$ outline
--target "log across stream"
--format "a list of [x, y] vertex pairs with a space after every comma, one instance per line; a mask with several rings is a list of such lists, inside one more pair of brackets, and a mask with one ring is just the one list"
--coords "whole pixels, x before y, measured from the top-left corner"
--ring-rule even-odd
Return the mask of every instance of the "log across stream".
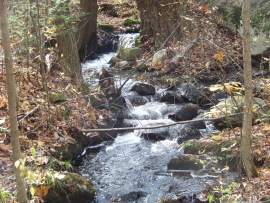
[[[101, 203], [110, 202], [155, 202], [164, 197], [175, 197], [178, 195], [189, 195], [201, 193], [208, 185], [212, 185], [217, 181], [215, 178], [207, 176], [200, 176], [196, 177], [187, 171], [184, 173], [173, 173], [167, 170], [167, 165], [172, 157], [182, 154], [183, 150], [177, 142], [176, 136], [184, 123], [177, 124], [167, 116], [176, 112], [180, 104], [169, 104], [159, 101], [158, 95], [165, 90], [163, 87], [156, 87], [156, 94], [151, 96], [138, 96], [137, 92], [129, 91], [137, 81], [133, 80], [129, 80], [125, 85], [122, 91], [122, 95], [126, 100], [127, 108], [124, 113], [124, 124], [128, 127], [144, 127], [148, 125], [149, 129], [133, 129], [127, 132], [120, 132], [114, 141], [100, 145], [99, 152], [91, 153], [84, 159], [83, 163], [79, 168], [82, 175], [92, 181], [96, 188], [96, 198], [95, 202]], [[85, 72], [98, 71], [103, 67], [109, 69], [109, 59], [117, 54], [115, 53], [110, 53], [99, 56], [100, 58], [94, 61], [89, 61], [82, 65]], [[141, 135], [151, 132], [159, 132], [166, 130], [167, 138], [160, 140], [149, 140]], [[138, 98], [142, 101], [140, 105], [132, 103], [134, 97]], [[134, 39], [131, 34], [122, 36], [121, 40], [132, 41], [124, 39], [126, 37]], [[91, 84], [99, 82], [95, 79], [85, 78]], [[153, 126], [159, 126], [166, 125], [164, 128], [150, 129]], [[207, 133], [208, 128], [201, 133]], [[123, 41], [119, 42], [123, 45]]]

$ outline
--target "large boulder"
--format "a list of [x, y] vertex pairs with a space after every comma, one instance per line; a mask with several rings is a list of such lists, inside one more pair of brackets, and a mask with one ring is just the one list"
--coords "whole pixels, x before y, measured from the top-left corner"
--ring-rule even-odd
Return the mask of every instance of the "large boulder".
[[162, 49], [158, 51], [153, 55], [152, 63], [155, 65], [156, 64], [163, 63], [167, 56], [167, 51], [166, 49]]
[[[226, 118], [218, 119], [214, 121], [214, 125], [218, 128], [221, 129], [225, 127], [237, 126], [241, 125], [243, 117], [243, 114], [236, 115], [232, 116], [229, 116], [230, 115], [234, 114], [241, 113], [243, 112], [244, 100], [244, 96], [234, 96], [220, 102], [209, 110], [211, 111], [205, 114], [208, 116], [213, 117], [227, 116]], [[260, 121], [260, 119], [270, 118], [270, 108], [267, 103], [263, 100], [255, 97], [253, 101], [253, 115], [254, 121]]]
[[131, 89], [130, 91], [134, 91], [138, 93], [138, 94], [142, 96], [153, 95], [156, 93], [155, 87], [149, 84], [145, 83], [136, 83]]
[[192, 83], [185, 83], [180, 86], [180, 90], [182, 97], [186, 99], [187, 100], [192, 103], [199, 104], [203, 102], [204, 100], [202, 92], [195, 87]]
[[198, 170], [203, 169], [204, 165], [203, 167], [202, 161], [201, 163], [200, 160], [197, 156], [189, 154], [183, 154], [185, 155], [180, 155], [171, 159], [167, 165], [167, 169], [170, 170]]
[[180, 121], [184, 121], [193, 119], [198, 114], [199, 106], [195, 104], [187, 104], [185, 105], [184, 105], [177, 111], [176, 112], [174, 115], [169, 115], [169, 118], [173, 119], [171, 120]]
[[122, 59], [122, 60], [129, 61], [133, 61], [141, 57], [143, 53], [142, 49], [141, 49], [137, 47], [133, 48], [127, 48], [120, 50], [118, 57]]
[[199, 139], [201, 136], [201, 134], [198, 128], [195, 127], [190, 124], [186, 124], [188, 125], [184, 125], [179, 131], [179, 136], [177, 140], [177, 141], [180, 145], [181, 143], [191, 139]]
[[63, 161], [66, 160], [72, 160], [76, 158], [82, 153], [84, 149], [90, 142], [90, 137], [85, 135], [76, 128], [74, 127], [72, 127], [68, 129], [68, 135], [64, 138], [63, 138], [59, 136], [59, 144], [57, 144], [55, 148], [51, 150], [51, 154], [56, 158]]
[[56, 181], [50, 184], [49, 187], [48, 194], [43, 198], [44, 202], [51, 203], [61, 203], [65, 202], [74, 203], [80, 202], [81, 203], [86, 203], [90, 202], [94, 200], [95, 190], [92, 184], [86, 179], [80, 175], [75, 173], [68, 173], [68, 174], [63, 177], [65, 178], [54, 180]]
[[185, 102], [185, 101], [180, 92], [176, 91], [166, 91], [161, 95], [160, 100], [162, 102], [164, 102], [176, 104], [181, 104]]
[[[251, 14], [251, 49], [252, 55], [261, 55], [266, 52], [270, 55], [270, 43], [269, 39], [270, 23], [270, 17], [269, 13], [270, 7], [270, 1], [266, 0], [251, 0], [251, 7], [252, 5]], [[225, 21], [227, 26], [234, 30], [237, 30], [242, 36], [243, 30], [241, 22], [242, 20], [242, 8], [243, 0], [210, 0], [204, 1], [198, 0], [196, 1], [203, 2], [205, 6], [208, 3], [211, 7], [215, 7], [215, 15], [221, 16]]]

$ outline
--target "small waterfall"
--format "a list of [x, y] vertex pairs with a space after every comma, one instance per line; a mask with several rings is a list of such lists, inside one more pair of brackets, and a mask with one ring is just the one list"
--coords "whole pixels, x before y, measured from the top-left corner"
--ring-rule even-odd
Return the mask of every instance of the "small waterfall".
[[[167, 172], [167, 162], [174, 156], [182, 154], [182, 150], [173, 138], [160, 141], [152, 142], [139, 136], [147, 130], [135, 130], [132, 132], [119, 134], [112, 144], [107, 144], [104, 150], [102, 150], [93, 157], [87, 157], [80, 169], [80, 173], [84, 176], [92, 181], [96, 188], [96, 203], [119, 202], [125, 203], [132, 202], [142, 203], [147, 202], [152, 203], [164, 197], [176, 197], [177, 194], [186, 195], [203, 191], [206, 180], [172, 176]], [[179, 106], [172, 104], [159, 103], [158, 98], [150, 96], [141, 96], [129, 91], [134, 81], [130, 80], [124, 87], [122, 96], [126, 98], [126, 118], [123, 122], [130, 126], [154, 126], [175, 123], [167, 117], [174, 112]], [[109, 53], [100, 56], [98, 60], [88, 62], [82, 66], [85, 72], [94, 72], [103, 67], [109, 68], [109, 58], [117, 55], [117, 53]], [[118, 50], [125, 48], [134, 46], [135, 39], [139, 34], [126, 34], [120, 36]], [[177, 125], [171, 128], [168, 127], [163, 129], [172, 137], [174, 133], [176, 134], [181, 125]], [[90, 78], [85, 78], [87, 82]], [[134, 100], [137, 102], [135, 106]]]
[[120, 34], [119, 36], [119, 40], [117, 53], [119, 53], [119, 51], [125, 48], [130, 48], [135, 46], [135, 39], [139, 36], [139, 32], [138, 34]]
[[117, 52], [111, 52], [103, 54], [102, 54], [97, 58], [99, 59], [87, 61], [86, 63], [81, 64], [84, 78], [87, 83], [93, 85], [97, 85], [98, 81], [96, 75], [100, 72], [102, 68], [109, 69], [110, 66], [109, 62], [111, 58], [117, 56], [117, 54], [121, 49], [133, 47], [135, 46], [135, 39], [140, 35], [137, 33], [133, 34], [119, 34], [118, 48]]

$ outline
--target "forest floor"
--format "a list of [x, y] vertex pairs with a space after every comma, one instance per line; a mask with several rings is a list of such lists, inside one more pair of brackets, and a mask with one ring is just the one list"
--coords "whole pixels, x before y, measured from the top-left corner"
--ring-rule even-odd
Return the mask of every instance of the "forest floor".
[[[96, 128], [98, 124], [103, 123], [110, 116], [110, 112], [106, 110], [100, 110], [94, 109], [84, 95], [70, 79], [58, 72], [46, 76], [49, 93], [54, 92], [61, 92], [65, 94], [67, 102], [63, 104], [53, 104], [48, 102], [46, 92], [43, 90], [40, 73], [34, 65], [26, 66], [27, 64], [18, 60], [14, 62], [14, 67], [19, 99], [18, 122], [19, 123], [21, 148], [24, 157], [29, 161], [33, 154], [33, 147], [34, 147], [40, 159], [40, 165], [46, 164], [48, 156], [55, 146], [60, 146], [65, 144], [71, 140], [65, 138], [69, 128], [74, 127], [79, 129]], [[168, 78], [168, 83], [171, 80], [176, 80], [180, 75], [186, 78], [196, 74], [201, 73], [214, 67], [221, 68], [217, 72], [223, 72], [222, 68], [227, 64], [229, 60], [220, 50], [230, 50], [233, 56], [235, 61], [242, 61], [242, 45], [240, 37], [223, 26], [217, 26], [209, 22], [217, 20], [211, 18], [210, 11], [207, 7], [200, 7], [193, 4], [189, 6], [193, 9], [192, 15], [187, 17], [193, 20], [194, 26], [199, 26], [202, 30], [201, 36], [205, 35], [204, 39], [183, 61], [182, 65], [186, 69], [174, 70]], [[240, 178], [236, 186], [232, 187], [219, 185], [215, 190], [225, 191], [222, 195], [222, 202], [270, 202], [270, 122], [260, 122], [252, 127], [252, 145], [254, 154], [258, 160], [262, 163], [257, 169], [259, 176], [250, 180], [245, 177]], [[5, 79], [5, 70], [2, 63], [0, 66], [0, 184], [0, 188], [10, 192], [14, 197], [15, 187], [14, 176], [12, 170], [12, 153], [9, 132], [8, 104]], [[223, 131], [217, 136], [202, 139], [205, 141], [240, 140], [241, 131], [240, 127]], [[123, 10], [122, 6], [117, 10], [120, 14], [118, 18], [112, 17], [102, 12], [99, 13], [98, 22], [115, 24], [113, 25], [120, 27], [123, 21], [123, 17], [128, 10]], [[256, 77], [255, 84], [262, 87], [262, 95], [269, 103], [270, 99], [270, 81], [269, 76], [265, 77]], [[158, 63], [154, 71], [157, 75], [161, 75], [165, 73], [168, 67]], [[191, 35], [178, 46], [185, 46], [197, 36]], [[89, 89], [86, 94], [97, 95], [97, 90]], [[123, 2], [112, 0], [106, 0], [98, 2], [117, 3]], [[141, 45], [147, 50], [148, 43]], [[137, 78], [142, 79], [148, 75], [143, 75]], [[211, 32], [211, 41], [207, 36]], [[261, 197], [269, 197], [263, 201]], [[178, 47], [170, 47], [174, 50]], [[17, 202], [10, 199], [10, 202]], [[131, 1], [134, 6], [135, 1]]]

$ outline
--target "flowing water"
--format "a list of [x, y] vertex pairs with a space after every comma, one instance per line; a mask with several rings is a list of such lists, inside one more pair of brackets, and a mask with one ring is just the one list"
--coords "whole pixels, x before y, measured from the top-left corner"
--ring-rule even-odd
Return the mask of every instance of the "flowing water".
[[[212, 185], [214, 181], [206, 178], [193, 178], [189, 173], [184, 175], [178, 175], [172, 174], [167, 171], [167, 164], [172, 157], [182, 154], [183, 151], [172, 135], [169, 139], [161, 141], [151, 141], [141, 137], [143, 130], [136, 130], [132, 132], [119, 134], [113, 143], [107, 143], [99, 153], [88, 156], [80, 167], [80, 173], [85, 177], [91, 180], [97, 189], [96, 198], [95, 202], [101, 203], [110, 202], [147, 202], [152, 203], [163, 197], [176, 197], [176, 195], [188, 195], [201, 192], [207, 184]], [[124, 121], [125, 125], [130, 126], [152, 126], [172, 123], [175, 121], [168, 119], [168, 115], [174, 113], [179, 106], [172, 104], [159, 103], [157, 96], [139, 96], [135, 93], [128, 90], [137, 82], [130, 80], [125, 86], [122, 95], [127, 101], [126, 119]], [[99, 59], [83, 64], [83, 71], [87, 81], [92, 84], [97, 82], [94, 76], [102, 67], [109, 68], [108, 61], [117, 53], [110, 53], [101, 55]], [[120, 43], [122, 47], [133, 46], [134, 39], [134, 35], [122, 35], [120, 38]], [[182, 126], [178, 125], [173, 127], [163, 129], [173, 135]], [[134, 106], [131, 98], [142, 99], [141, 105]], [[165, 89], [159, 88], [156, 95], [157, 95]]]

